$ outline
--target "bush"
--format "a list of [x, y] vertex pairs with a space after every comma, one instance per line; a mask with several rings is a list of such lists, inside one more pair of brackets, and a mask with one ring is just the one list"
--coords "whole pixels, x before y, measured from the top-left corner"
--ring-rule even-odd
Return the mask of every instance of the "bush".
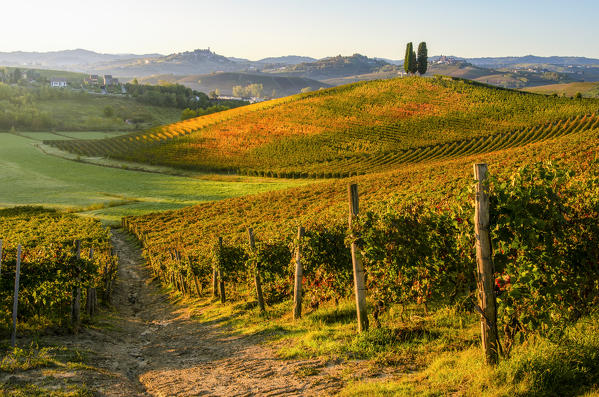
[[573, 172], [551, 163], [540, 163], [520, 168], [506, 179], [493, 181], [491, 200], [491, 227], [494, 261], [497, 277], [499, 317], [510, 340], [518, 331], [525, 333], [541, 329], [554, 332], [556, 328], [578, 318], [599, 302], [599, 228], [596, 222], [599, 216], [598, 198], [590, 194], [599, 184], [598, 176], [590, 175], [583, 181], [577, 180]]

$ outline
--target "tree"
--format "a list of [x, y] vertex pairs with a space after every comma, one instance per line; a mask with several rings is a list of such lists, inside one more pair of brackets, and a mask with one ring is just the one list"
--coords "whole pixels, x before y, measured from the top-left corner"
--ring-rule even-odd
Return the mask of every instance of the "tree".
[[412, 61], [413, 53], [413, 46], [412, 42], [409, 42], [406, 47], [406, 49], [404, 61], [404, 69], [406, 73], [411, 73], [411, 70], [410, 65], [414, 62]]
[[113, 117], [114, 115], [114, 111], [112, 107], [110, 106], [106, 106], [103, 111], [104, 116], [108, 118]]
[[218, 99], [218, 97], [220, 93], [218, 89], [214, 89], [216, 90], [210, 91], [208, 95], [210, 99], [214, 100]]
[[18, 68], [16, 68], [13, 70], [12, 83], [17, 83], [21, 80], [22, 76], [22, 73], [20, 69]]
[[181, 120], [184, 120], [196, 117], [198, 116], [198, 113], [191, 109], [187, 108], [183, 110], [181, 116]]
[[233, 86], [232, 89], [233, 96], [242, 98], [246, 96], [244, 88], [240, 85], [235, 85], [237, 86]]
[[421, 42], [418, 47], [417, 62], [417, 70], [420, 75], [424, 75], [426, 73], [428, 65], [428, 59], [426, 42]]
[[412, 50], [412, 55], [410, 59], [410, 66], [409, 64], [410, 72], [413, 74], [415, 74], [418, 70], [417, 56], [415, 52], [413, 51]]
[[253, 97], [255, 97], [259, 98], [263, 96], [263, 84], [252, 84], [246, 87]]

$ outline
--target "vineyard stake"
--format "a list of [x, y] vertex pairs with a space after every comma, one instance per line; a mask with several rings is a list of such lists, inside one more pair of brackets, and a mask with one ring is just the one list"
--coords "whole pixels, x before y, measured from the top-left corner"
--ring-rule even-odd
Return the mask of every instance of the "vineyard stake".
[[216, 264], [213, 268], [212, 281], [212, 291], [213, 297], [218, 297], [218, 277], [217, 266]]
[[[80, 267], [77, 262], [77, 266], [76, 270], [77, 274], [76, 279], [76, 285], [73, 290], [73, 303], [72, 320], [73, 330], [76, 335], [79, 331], [80, 321], [81, 297], [80, 274]], [[81, 255], [81, 244], [80, 240], [75, 240], [76, 252], [76, 259], [79, 260]]]
[[13, 308], [13, 316], [12, 320], [13, 320], [11, 336], [11, 344], [14, 349], [16, 342], [16, 334], [17, 320], [18, 302], [19, 288], [20, 276], [21, 254], [22, 248], [19, 243], [17, 251], [16, 266], [14, 289]]
[[[354, 288], [356, 303], [358, 326], [358, 331], [360, 332], [368, 330], [368, 318], [367, 316], [365, 279], [362, 259], [356, 243], [352, 241], [351, 248], [351, 252], [353, 269], [354, 283]], [[351, 230], [353, 219], [359, 214], [359, 207], [358, 188], [357, 184], [352, 184], [348, 186], [349, 206], [349, 225]]]
[[218, 266], [218, 270], [217, 275], [219, 282], [219, 292], [221, 303], [225, 303], [226, 299], [225, 290], [225, 284], [223, 278], [223, 274], [222, 270], [223, 262], [222, 254], [223, 248], [223, 241], [222, 237], [219, 237], [218, 240], [219, 257]]
[[196, 289], [196, 291], [199, 299], [200, 296], [201, 298], [201, 288], [199, 284], [197, 276], [193, 272], [193, 278]]
[[297, 319], [301, 318], [302, 300], [302, 288], [303, 270], [303, 266], [301, 260], [301, 256], [302, 252], [301, 249], [302, 239], [304, 235], [304, 229], [301, 225], [298, 228], [298, 243], [296, 255], [295, 279], [294, 288], [294, 305], [293, 318]]
[[[86, 292], [87, 292], [86, 299], [86, 312], [89, 317], [93, 316], [95, 311], [95, 304], [94, 299], [95, 291], [95, 287], [87, 287]], [[93, 247], [90, 247], [89, 254], [89, 261], [93, 261], [94, 252]]]
[[3, 240], [1, 238], [0, 241], [0, 277], [1, 275], [2, 259], [3, 244]]
[[491, 248], [489, 230], [489, 194], [487, 178], [487, 164], [474, 164], [474, 176], [476, 181], [475, 212], [474, 218], [477, 273], [478, 297], [478, 303], [481, 313], [480, 319], [481, 323], [482, 346], [487, 364], [496, 364], [498, 360], [498, 348], [497, 341], [498, 335], [496, 321], [496, 304], [493, 279], [494, 273], [493, 265], [491, 257]]
[[[258, 304], [261, 312], [265, 312], [265, 306], [264, 302], [262, 289], [260, 276], [258, 268], [256, 263], [255, 275], [254, 278], [257, 298]], [[248, 228], [248, 233], [250, 248], [252, 252], [255, 250], [255, 241], [253, 232], [253, 228]]]

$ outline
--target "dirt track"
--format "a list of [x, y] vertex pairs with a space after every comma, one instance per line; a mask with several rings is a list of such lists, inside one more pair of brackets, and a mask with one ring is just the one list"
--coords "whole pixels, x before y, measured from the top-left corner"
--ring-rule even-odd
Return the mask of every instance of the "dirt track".
[[[339, 390], [341, 382], [338, 378], [329, 374], [323, 362], [316, 360], [295, 361], [291, 362], [276, 359], [270, 349], [259, 344], [260, 339], [250, 336], [233, 336], [219, 324], [202, 322], [192, 318], [190, 308], [173, 306], [155, 283], [150, 282], [138, 248], [120, 231], [114, 230], [113, 244], [119, 257], [119, 275], [113, 297], [116, 313], [106, 321], [108, 325], [97, 329], [84, 329], [77, 337], [69, 337], [68, 345], [91, 351], [93, 366], [100, 369], [95, 371], [75, 371], [72, 376], [79, 379], [100, 396], [172, 396], [209, 395], [230, 396], [327, 395]], [[315, 367], [323, 368], [318, 375], [304, 377], [301, 373], [309, 373]]]

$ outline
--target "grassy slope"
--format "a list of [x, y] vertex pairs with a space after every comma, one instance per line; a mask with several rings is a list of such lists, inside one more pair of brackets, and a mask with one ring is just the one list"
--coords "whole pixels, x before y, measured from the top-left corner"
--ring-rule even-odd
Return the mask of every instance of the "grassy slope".
[[[88, 75], [84, 73], [73, 72], [61, 70], [45, 69], [38, 69], [27, 67], [19, 67], [17, 68], [23, 72], [29, 70], [33, 70], [37, 73], [43, 78], [49, 79], [54, 78], [63, 78], [67, 79], [69, 83], [78, 84], [82, 82]], [[5, 68], [11, 71], [17, 67], [7, 67]], [[0, 66], [1, 69], [5, 67]]]
[[[91, 214], [105, 220], [116, 221], [123, 215], [145, 213], [153, 211], [178, 208], [200, 202], [240, 196], [290, 186], [295, 183], [287, 181], [259, 179], [241, 179], [236, 182], [179, 177], [109, 168], [74, 162], [46, 155], [33, 147], [34, 140], [5, 133], [0, 133], [0, 185], [5, 186], [0, 191], [0, 205], [5, 207], [26, 204], [39, 204], [62, 208], [69, 208], [79, 211], [89, 210]], [[26, 134], [35, 138], [34, 133]]]
[[575, 115], [591, 113], [597, 110], [598, 101], [574, 101], [562, 98], [553, 98], [498, 89], [464, 82], [439, 79], [406, 78], [358, 83], [297, 97], [282, 104], [254, 112], [248, 112], [211, 125], [191, 134], [137, 150], [131, 147], [125, 157], [131, 160], [146, 161], [186, 168], [221, 168], [251, 170], [326, 170], [328, 162], [334, 163], [347, 159], [354, 159], [352, 166], [357, 168], [374, 156], [396, 153], [401, 150], [503, 132]]
[[[56, 129], [67, 130], [132, 130], [140, 127], [125, 123], [124, 120], [142, 117], [144, 121], [143, 127], [174, 122], [180, 119], [181, 109], [160, 107], [141, 104], [130, 98], [112, 96], [92, 95], [83, 95], [79, 98], [73, 99], [56, 99], [36, 102], [37, 107], [43, 112], [49, 113], [57, 123]], [[110, 118], [104, 116], [105, 107], [111, 107], [116, 115]]]
[[522, 89], [524, 91], [549, 95], [557, 94], [561, 96], [563, 95], [571, 97], [579, 93], [586, 97], [599, 97], [599, 83], [595, 82], [574, 82], [576, 83], [556, 84], [552, 84]]

